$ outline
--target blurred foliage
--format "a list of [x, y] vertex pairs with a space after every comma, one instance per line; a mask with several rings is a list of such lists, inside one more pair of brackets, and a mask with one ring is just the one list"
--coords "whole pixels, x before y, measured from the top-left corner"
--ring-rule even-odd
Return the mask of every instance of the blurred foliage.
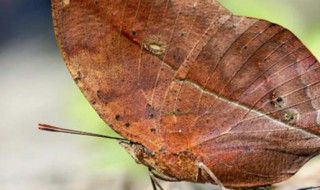
[[1, 28], [0, 33], [0, 49], [4, 47], [2, 47], [7, 41], [14, 40], [24, 40], [32, 38], [36, 38], [42, 35], [50, 38], [49, 41], [54, 36], [49, 34], [53, 30], [50, 30], [52, 25], [50, 14], [50, 0], [0, 0], [0, 24]]

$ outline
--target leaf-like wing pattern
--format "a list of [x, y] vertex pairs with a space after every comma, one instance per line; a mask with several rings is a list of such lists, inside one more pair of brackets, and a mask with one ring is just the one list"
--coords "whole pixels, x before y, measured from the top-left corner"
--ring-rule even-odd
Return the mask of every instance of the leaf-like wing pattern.
[[[295, 173], [307, 161], [320, 152], [319, 128], [320, 120], [319, 104], [320, 78], [319, 65], [314, 57], [292, 33], [280, 26], [261, 20], [233, 15], [213, 0], [78, 0], [52, 0], [55, 31], [67, 65], [78, 86], [103, 120], [122, 136], [133, 142], [144, 145], [147, 149], [155, 153], [176, 154], [189, 151], [200, 161], [205, 163], [227, 187], [246, 187], [270, 184], [286, 179]], [[161, 171], [181, 180], [194, 181], [185, 174]]]

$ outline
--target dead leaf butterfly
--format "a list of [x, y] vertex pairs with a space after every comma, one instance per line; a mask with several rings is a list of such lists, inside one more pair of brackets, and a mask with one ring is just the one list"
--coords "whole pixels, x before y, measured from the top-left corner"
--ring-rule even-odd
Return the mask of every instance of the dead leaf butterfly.
[[[262, 20], [233, 15], [214, 0], [82, 0], [52, 0], [52, 10], [55, 31], [61, 51], [67, 66], [79, 88], [103, 120], [125, 139], [117, 139], [137, 162], [142, 164], [150, 169], [154, 189], [161, 188], [156, 179], [218, 184], [221, 188], [252, 188], [270, 185], [287, 179], [293, 175], [310, 159], [320, 153], [320, 70], [318, 62], [306, 47], [289, 31], [278, 25]], [[87, 134], [43, 125], [39, 128], [48, 130]]]

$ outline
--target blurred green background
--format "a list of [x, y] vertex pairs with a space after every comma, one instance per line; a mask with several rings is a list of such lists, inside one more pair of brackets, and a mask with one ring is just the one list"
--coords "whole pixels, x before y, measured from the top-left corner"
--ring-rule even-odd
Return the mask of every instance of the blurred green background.
[[[9, 190], [41, 189], [50, 190], [147, 190], [151, 189], [146, 168], [136, 164], [131, 158], [116, 142], [100, 139], [42, 132], [37, 130], [37, 123], [42, 122], [64, 127], [106, 134], [116, 135], [101, 120], [82, 95], [71, 78], [64, 64], [56, 44], [51, 21], [50, 0], [0, 0], [0, 114], [0, 138], [1, 142], [0, 157], [0, 190]], [[320, 59], [320, 0], [219, 0], [223, 5], [236, 14], [266, 19], [278, 23], [291, 30], [305, 43], [316, 56]], [[320, 161], [318, 157], [310, 162], [292, 179], [273, 188], [280, 190], [289, 190], [307, 186], [320, 185]], [[187, 183], [164, 183], [164, 187], [171, 190], [176, 189], [213, 189], [212, 185], [194, 185]]]

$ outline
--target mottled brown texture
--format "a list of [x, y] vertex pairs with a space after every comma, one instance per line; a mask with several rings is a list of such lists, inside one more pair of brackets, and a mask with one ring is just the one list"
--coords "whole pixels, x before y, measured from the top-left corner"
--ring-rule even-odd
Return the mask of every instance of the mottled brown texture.
[[198, 172], [198, 164], [203, 161], [225, 186], [235, 188], [261, 186], [283, 181], [296, 173], [305, 162], [320, 152], [320, 78], [319, 65], [314, 57], [292, 33], [280, 26], [261, 20], [233, 15], [213, 0], [89, 0], [52, 0], [52, 7], [55, 30], [61, 51], [68, 67], [78, 86], [103, 120], [122, 136], [135, 144], [122, 144], [137, 161], [166, 175], [181, 180], [196, 182], [214, 182], [204, 171]]

